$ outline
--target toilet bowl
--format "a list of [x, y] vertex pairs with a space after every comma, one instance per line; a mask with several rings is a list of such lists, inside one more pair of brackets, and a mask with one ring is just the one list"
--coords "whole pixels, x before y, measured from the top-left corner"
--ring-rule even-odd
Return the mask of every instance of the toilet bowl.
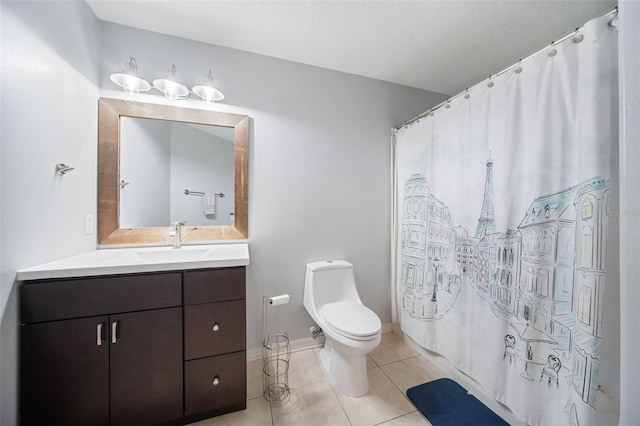
[[362, 304], [356, 288], [352, 264], [343, 260], [326, 260], [307, 264], [305, 277], [304, 306], [313, 319], [322, 329], [326, 338], [324, 347], [319, 354], [320, 364], [330, 383], [347, 396], [361, 396], [367, 393], [369, 387], [366, 363], [366, 355], [379, 345], [381, 338], [381, 321], [375, 313]]

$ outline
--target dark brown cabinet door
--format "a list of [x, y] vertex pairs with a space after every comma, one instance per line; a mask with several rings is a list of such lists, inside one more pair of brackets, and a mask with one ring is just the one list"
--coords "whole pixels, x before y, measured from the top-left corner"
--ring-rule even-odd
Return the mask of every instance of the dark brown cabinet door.
[[21, 425], [109, 425], [109, 345], [107, 339], [108, 317], [103, 316], [21, 326], [20, 407]]
[[113, 315], [109, 317], [110, 376], [111, 382], [110, 400], [111, 404], [111, 425], [150, 425], [181, 418], [183, 414], [182, 333], [182, 308], [169, 308], [156, 310]]

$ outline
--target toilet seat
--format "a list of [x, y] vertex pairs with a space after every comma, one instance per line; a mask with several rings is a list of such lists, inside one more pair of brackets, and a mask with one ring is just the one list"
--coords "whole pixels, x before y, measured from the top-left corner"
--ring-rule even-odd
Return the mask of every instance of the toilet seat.
[[379, 317], [372, 311], [362, 304], [350, 301], [342, 301], [324, 305], [323, 310], [323, 315], [326, 322], [333, 331], [345, 337], [355, 340], [372, 340], [379, 334], [381, 327], [381, 323]]

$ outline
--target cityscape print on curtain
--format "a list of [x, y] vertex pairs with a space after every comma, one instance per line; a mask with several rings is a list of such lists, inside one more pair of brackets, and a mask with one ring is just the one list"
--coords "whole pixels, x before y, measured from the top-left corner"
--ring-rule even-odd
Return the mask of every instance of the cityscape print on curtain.
[[596, 411], [607, 264], [608, 215], [610, 210], [610, 171], [617, 126], [615, 104], [611, 101], [615, 88], [615, 32], [603, 17], [585, 24], [583, 42], [556, 45], [554, 54], [538, 54], [522, 65], [521, 72], [506, 73], [492, 85], [473, 88], [468, 99], [459, 96], [447, 107], [399, 131], [396, 136], [397, 212], [397, 300], [402, 330], [422, 346], [443, 355], [529, 424], [596, 425], [603, 420]]

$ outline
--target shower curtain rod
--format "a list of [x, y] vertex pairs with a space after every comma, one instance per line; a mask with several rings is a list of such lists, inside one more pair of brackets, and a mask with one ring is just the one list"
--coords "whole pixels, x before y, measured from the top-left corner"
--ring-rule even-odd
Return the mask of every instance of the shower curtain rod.
[[[569, 34], [556, 41], [552, 41], [550, 45], [544, 47], [511, 65], [499, 72], [491, 75], [487, 78], [440, 103], [426, 111], [410, 119], [399, 125], [392, 128], [392, 133], [398, 131], [403, 127], [407, 126], [423, 118], [437, 110], [443, 106], [448, 104], [453, 100], [461, 96], [466, 95], [473, 89], [480, 85], [488, 82], [492, 79], [497, 77], [518, 66], [523, 62], [553, 46], [561, 43], [577, 34], [583, 27], [582, 25]], [[609, 21], [609, 26], [617, 26], [617, 20], [618, 8], [617, 5], [614, 9], [600, 16], [603, 17], [614, 15]]]

